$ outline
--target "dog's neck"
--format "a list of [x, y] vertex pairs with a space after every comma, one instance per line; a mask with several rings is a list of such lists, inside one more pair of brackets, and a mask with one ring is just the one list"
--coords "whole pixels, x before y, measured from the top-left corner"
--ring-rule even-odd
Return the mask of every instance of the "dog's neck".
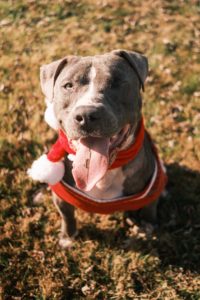
[[[131, 160], [128, 164], [120, 164], [117, 168], [109, 169], [101, 180], [93, 187], [91, 191], [85, 193], [88, 195], [96, 198], [105, 200], [119, 197], [125, 195], [127, 187], [131, 192], [133, 194], [141, 191], [146, 185], [148, 181], [151, 177], [153, 173], [154, 169], [154, 162], [152, 158], [152, 154], [151, 149], [148, 138], [145, 135], [142, 139], [142, 142], [137, 153]], [[130, 146], [134, 146], [138, 141], [138, 135], [141, 123], [137, 127], [135, 133], [128, 136], [126, 143], [124, 148], [131, 149]], [[130, 182], [129, 178], [131, 178], [132, 183], [130, 187], [129, 181]], [[68, 177], [71, 176], [68, 172]], [[67, 183], [68, 181], [67, 177], [66, 179]]]
[[[105, 200], [112, 199], [131, 194], [135, 194], [141, 192], [145, 187], [151, 178], [153, 174], [155, 167], [155, 160], [152, 152], [150, 148], [147, 144], [149, 140], [145, 137], [143, 145], [135, 158], [128, 164], [114, 169], [108, 170], [104, 176], [96, 185], [92, 190], [85, 193], [89, 196], [96, 197], [94, 198]], [[129, 191], [127, 194], [127, 190]]]
[[[115, 160], [111, 162], [109, 169], [112, 169], [120, 167], [127, 164], [129, 162], [133, 160], [137, 155], [141, 148], [142, 148], [145, 134], [145, 131], [143, 119], [142, 117], [140, 121], [138, 124], [137, 129], [135, 135], [131, 134], [133, 135], [128, 136], [125, 142], [126, 145], [123, 144], [123, 149], [117, 149], [116, 153]], [[70, 147], [70, 145], [67, 137], [65, 133], [61, 130], [59, 130], [59, 139], [62, 146], [65, 150], [70, 156], [70, 157], [73, 162], [73, 155], [76, 155], [76, 151]], [[50, 160], [52, 159], [49, 156]], [[129, 147], [127, 146], [130, 145]]]

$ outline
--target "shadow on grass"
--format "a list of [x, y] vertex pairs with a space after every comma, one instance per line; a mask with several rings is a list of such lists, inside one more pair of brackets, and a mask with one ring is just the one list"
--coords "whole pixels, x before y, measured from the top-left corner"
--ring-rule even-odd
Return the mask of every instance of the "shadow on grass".
[[[160, 201], [158, 212], [159, 225], [152, 235], [148, 236], [145, 238], [140, 236], [128, 237], [128, 229], [121, 227], [116, 230], [103, 230], [96, 228], [96, 226], [92, 224], [84, 227], [80, 230], [80, 237], [88, 239], [93, 239], [103, 243], [106, 247], [124, 249], [124, 251], [134, 251], [139, 252], [143, 255], [148, 255], [149, 254], [157, 257], [160, 259], [161, 265], [164, 268], [171, 265], [195, 272], [199, 273], [200, 269], [200, 203], [199, 199], [200, 191], [200, 173], [198, 172], [192, 171], [177, 164], [172, 164], [167, 166], [169, 178], [167, 189], [168, 191], [168, 195]], [[128, 247], [124, 247], [123, 242], [128, 239], [129, 241]]]

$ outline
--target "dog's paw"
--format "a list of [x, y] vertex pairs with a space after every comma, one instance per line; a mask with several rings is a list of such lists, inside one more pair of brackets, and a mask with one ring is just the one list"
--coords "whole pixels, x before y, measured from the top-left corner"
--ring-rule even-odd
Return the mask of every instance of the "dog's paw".
[[74, 239], [69, 237], [63, 237], [59, 239], [59, 246], [63, 249], [67, 249], [71, 248], [74, 244]]
[[76, 238], [78, 234], [78, 230], [77, 229], [73, 235], [69, 237], [66, 233], [61, 232], [59, 236], [60, 237], [59, 242], [59, 246], [63, 249], [68, 249], [74, 246], [75, 241], [75, 237]]
[[53, 185], [57, 183], [61, 180], [64, 175], [64, 171], [65, 171], [63, 162], [59, 161], [60, 162], [52, 162], [48, 159], [46, 154], [41, 155], [38, 159], [34, 161], [31, 167], [27, 172], [29, 176], [30, 177], [34, 180], [38, 180], [38, 181], [47, 183]]

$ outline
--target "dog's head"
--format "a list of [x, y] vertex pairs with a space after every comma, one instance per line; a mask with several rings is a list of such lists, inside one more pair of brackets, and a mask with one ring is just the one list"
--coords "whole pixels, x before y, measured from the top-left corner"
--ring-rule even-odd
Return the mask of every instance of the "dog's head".
[[88, 190], [104, 175], [116, 152], [117, 151], [126, 147], [132, 142], [136, 128], [141, 117], [141, 98], [140, 89], [144, 87], [144, 82], [146, 78], [148, 70], [148, 65], [146, 57], [135, 52], [130, 52], [122, 50], [116, 50], [106, 54], [86, 57], [70, 56], [41, 67], [41, 82], [42, 90], [46, 97], [48, 102], [52, 105], [57, 127], [62, 129], [66, 134], [71, 146], [77, 151], [76, 158], [74, 162], [73, 174], [78, 186], [83, 189]]

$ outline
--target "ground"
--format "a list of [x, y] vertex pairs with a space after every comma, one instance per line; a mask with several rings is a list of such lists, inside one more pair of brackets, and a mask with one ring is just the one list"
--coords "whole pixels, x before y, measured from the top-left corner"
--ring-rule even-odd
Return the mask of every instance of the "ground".
[[[1, 136], [0, 141], [0, 199], [0, 238], [1, 242], [0, 255], [0, 274], [1, 280], [0, 291], [2, 299], [169, 299], [200, 299], [200, 175], [200, 32], [200, 2], [193, 0], [170, 0], [124, 1], [120, 0], [50, 1], [45, 0], [13, 1], [0, 1], [0, 115]], [[150, 69], [143, 96], [145, 123], [157, 144], [161, 156], [167, 166], [169, 177], [167, 196], [161, 200], [159, 208], [159, 226], [153, 233], [149, 225], [146, 232], [135, 225], [124, 227], [122, 213], [117, 213], [111, 216], [89, 215], [77, 210], [80, 232], [72, 249], [63, 251], [59, 248], [58, 241], [60, 218], [51, 201], [51, 196], [45, 185], [33, 182], [27, 177], [26, 172], [32, 161], [48, 149], [55, 139], [55, 133], [44, 123], [43, 116], [45, 105], [39, 82], [39, 66], [69, 54], [82, 55], [91, 55], [112, 50], [118, 48], [140, 51], [148, 57]]]

